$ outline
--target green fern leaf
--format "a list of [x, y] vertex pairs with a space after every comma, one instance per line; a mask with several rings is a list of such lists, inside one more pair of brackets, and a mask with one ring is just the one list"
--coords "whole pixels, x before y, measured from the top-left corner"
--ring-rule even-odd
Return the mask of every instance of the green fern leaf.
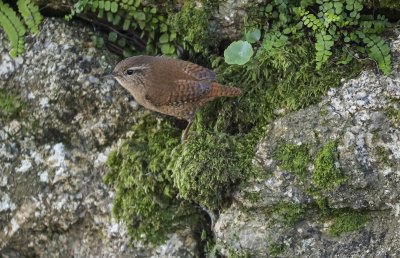
[[329, 58], [332, 54], [331, 49], [334, 44], [334, 43], [333, 39], [331, 35], [327, 35], [324, 31], [324, 33], [320, 33], [316, 35], [316, 37], [317, 41], [315, 45], [315, 49], [317, 50], [316, 55], [316, 68], [317, 70], [321, 68], [322, 64], [324, 64]]
[[367, 45], [368, 55], [377, 62], [379, 67], [385, 75], [391, 74], [392, 68], [390, 52], [390, 48], [388, 44], [379, 36], [375, 35], [372, 35], [367, 37], [367, 36], [363, 38], [363, 42]]
[[322, 26], [322, 24], [320, 20], [313, 14], [308, 14], [304, 16], [303, 16], [302, 20], [305, 26], [312, 29], [314, 31], [319, 30]]
[[37, 5], [33, 3], [28, 0], [18, 0], [17, 4], [19, 11], [21, 14], [27, 26], [33, 34], [34, 33], [38, 33], [39, 31], [39, 26], [41, 22], [43, 19], [42, 15], [39, 13], [39, 9]]
[[[73, 9], [72, 9], [70, 14], [65, 16], [65, 19], [68, 21], [72, 19], [76, 14], [79, 14], [83, 12], [88, 5], [92, 3], [92, 0], [79, 0], [79, 1], [75, 3]], [[100, 6], [100, 2], [101, 2], [100, 0], [99, 4]], [[30, 0], [25, 0], [28, 1]]]
[[1, 0], [0, 3], [0, 25], [4, 30], [11, 43], [12, 48], [9, 53], [12, 58], [16, 57], [24, 52], [24, 37], [26, 30], [23, 24], [20, 19], [12, 8], [8, 4], [4, 4]]

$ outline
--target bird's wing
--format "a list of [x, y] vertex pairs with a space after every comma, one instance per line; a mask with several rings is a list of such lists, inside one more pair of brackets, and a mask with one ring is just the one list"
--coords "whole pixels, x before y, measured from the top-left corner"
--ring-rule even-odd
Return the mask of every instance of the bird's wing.
[[175, 71], [173, 72], [178, 74], [183, 73], [182, 75], [186, 75], [188, 77], [192, 78], [193, 80], [206, 81], [216, 81], [216, 74], [211, 70], [196, 64], [186, 61], [161, 56], [156, 58], [162, 58], [161, 62], [157, 63], [157, 65], [165, 66], [169, 67], [169, 71]]
[[[182, 79], [174, 81], [174, 87], [169, 87], [170, 90], [167, 92], [152, 92], [152, 94], [149, 94], [145, 97], [156, 106], [179, 106], [183, 105], [187, 103], [192, 103], [197, 101], [206, 95], [211, 91], [212, 83], [207, 81], [199, 81], [187, 80]], [[157, 96], [157, 98], [152, 98], [149, 96]]]
[[203, 80], [212, 81], [216, 81], [216, 74], [211, 70], [196, 64], [184, 61], [179, 61], [179, 63], [181, 67], [183, 72], [192, 77], [196, 79], [201, 81]]

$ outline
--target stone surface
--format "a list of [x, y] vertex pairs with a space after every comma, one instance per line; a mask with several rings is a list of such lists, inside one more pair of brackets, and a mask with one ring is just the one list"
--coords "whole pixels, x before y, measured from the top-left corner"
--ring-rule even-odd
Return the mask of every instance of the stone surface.
[[241, 38], [243, 32], [244, 20], [249, 11], [249, 6], [257, 6], [263, 2], [262, 0], [227, 0], [220, 2], [218, 8], [213, 12], [212, 19], [214, 21], [214, 25], [218, 35], [223, 38], [234, 40]]
[[173, 255], [189, 257], [196, 255], [196, 242], [190, 232], [182, 231], [172, 235], [166, 243], [160, 246], [152, 246], [132, 241], [128, 238], [125, 226], [113, 220], [110, 214], [112, 203], [113, 191], [105, 186], [102, 179], [106, 169], [105, 164], [108, 153], [118, 144], [118, 140], [124, 138], [130, 127], [135, 121], [135, 101], [112, 79], [104, 78], [104, 74], [109, 73], [118, 60], [107, 51], [94, 48], [90, 42], [91, 31], [82, 24], [74, 23], [67, 23], [62, 19], [46, 19], [43, 23], [40, 35], [26, 38], [26, 54], [12, 61], [5, 48], [9, 46], [3, 34], [0, 38], [0, 91], [17, 96], [23, 105], [20, 113], [14, 117], [0, 117], [0, 254], [4, 257], [154, 257]]
[[[400, 36], [390, 42], [395, 69], [391, 75], [383, 76], [374, 71], [364, 71], [356, 78], [343, 83], [339, 88], [331, 89], [321, 103], [278, 119], [266, 129], [265, 138], [258, 145], [254, 162], [263, 167], [263, 174], [253, 180], [236, 192], [233, 204], [221, 213], [214, 229], [217, 239], [217, 244], [224, 254], [234, 251], [256, 257], [265, 257], [272, 255], [283, 257], [400, 257], [400, 120], [391, 114], [399, 112], [400, 94], [400, 73], [398, 69], [400, 50]], [[300, 178], [282, 167], [275, 154], [280, 145], [285, 144], [307, 145], [312, 160], [325, 144], [331, 141], [337, 142], [335, 167], [344, 174], [345, 180], [339, 185], [330, 189], [322, 189], [318, 196], [309, 191], [315, 169], [315, 163], [309, 161], [306, 179]], [[328, 217], [321, 215], [321, 211], [316, 204], [317, 197], [325, 199], [331, 210], [351, 212], [368, 216], [368, 222], [357, 230], [340, 234], [336, 236], [328, 233], [334, 222], [334, 216]], [[294, 225], [287, 226], [274, 210], [281, 203], [307, 206], [305, 213]]]

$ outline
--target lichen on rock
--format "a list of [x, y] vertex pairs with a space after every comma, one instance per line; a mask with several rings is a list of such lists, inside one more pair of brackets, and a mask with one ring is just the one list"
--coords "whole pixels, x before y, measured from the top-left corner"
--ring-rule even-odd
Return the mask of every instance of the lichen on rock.
[[[266, 170], [271, 171], [272, 175], [266, 179], [256, 178], [235, 193], [235, 202], [227, 209], [222, 212], [216, 224], [215, 230], [217, 241], [222, 253], [227, 254], [233, 250], [240, 252], [249, 252], [250, 256], [265, 257], [278, 251], [281, 257], [328, 255], [335, 254], [341, 256], [362, 256], [366, 254], [377, 256], [383, 253], [390, 256], [398, 256], [400, 248], [398, 215], [399, 163], [400, 130], [398, 122], [388, 115], [387, 107], [398, 109], [395, 103], [400, 97], [399, 71], [395, 71], [389, 76], [384, 76], [371, 71], [364, 71], [357, 77], [347, 81], [343, 80], [340, 87], [329, 90], [328, 94], [320, 103], [278, 119], [267, 127], [265, 137], [258, 145], [255, 160]], [[396, 31], [397, 38], [390, 41], [395, 64], [399, 63], [399, 35]], [[249, 193], [257, 192], [257, 199], [250, 198]], [[288, 228], [287, 219], [292, 222]]]
[[[136, 113], [131, 104], [134, 100], [113, 80], [104, 77], [117, 62], [118, 58], [105, 50], [96, 49], [91, 42], [91, 30], [76, 21], [68, 23], [58, 18], [44, 20], [40, 34], [33, 39], [27, 37], [26, 53], [13, 61], [4, 50], [0, 56], [0, 226], [0, 252], [2, 256], [23, 257], [30, 256], [47, 257], [69, 257], [73, 256], [94, 257], [112, 256], [121, 257], [157, 256], [167, 253], [187, 257], [196, 255], [196, 242], [190, 232], [184, 230], [168, 235], [165, 245], [145, 245], [131, 240], [124, 224], [111, 217], [112, 202], [115, 193], [104, 185], [102, 178], [106, 170], [105, 161], [112, 148], [117, 147], [119, 139], [127, 137], [130, 126], [135, 120]], [[2, 36], [0, 46], [7, 44]]]

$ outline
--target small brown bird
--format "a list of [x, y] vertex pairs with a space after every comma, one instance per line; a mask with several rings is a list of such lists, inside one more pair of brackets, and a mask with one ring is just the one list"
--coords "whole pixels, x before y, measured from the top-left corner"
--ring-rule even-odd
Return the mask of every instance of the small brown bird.
[[208, 69], [190, 62], [159, 56], [154, 57], [150, 56], [134, 56], [126, 59], [118, 63], [111, 75], [126, 89], [130, 92], [138, 103], [151, 110], [176, 117], [180, 119], [184, 119], [188, 121], [188, 125], [182, 134], [182, 141], [186, 140], [188, 131], [192, 124], [197, 110], [207, 102], [212, 100], [217, 97], [221, 97], [225, 96], [230, 97], [241, 95], [241, 89], [233, 87], [227, 87], [217, 83], [215, 73]]

